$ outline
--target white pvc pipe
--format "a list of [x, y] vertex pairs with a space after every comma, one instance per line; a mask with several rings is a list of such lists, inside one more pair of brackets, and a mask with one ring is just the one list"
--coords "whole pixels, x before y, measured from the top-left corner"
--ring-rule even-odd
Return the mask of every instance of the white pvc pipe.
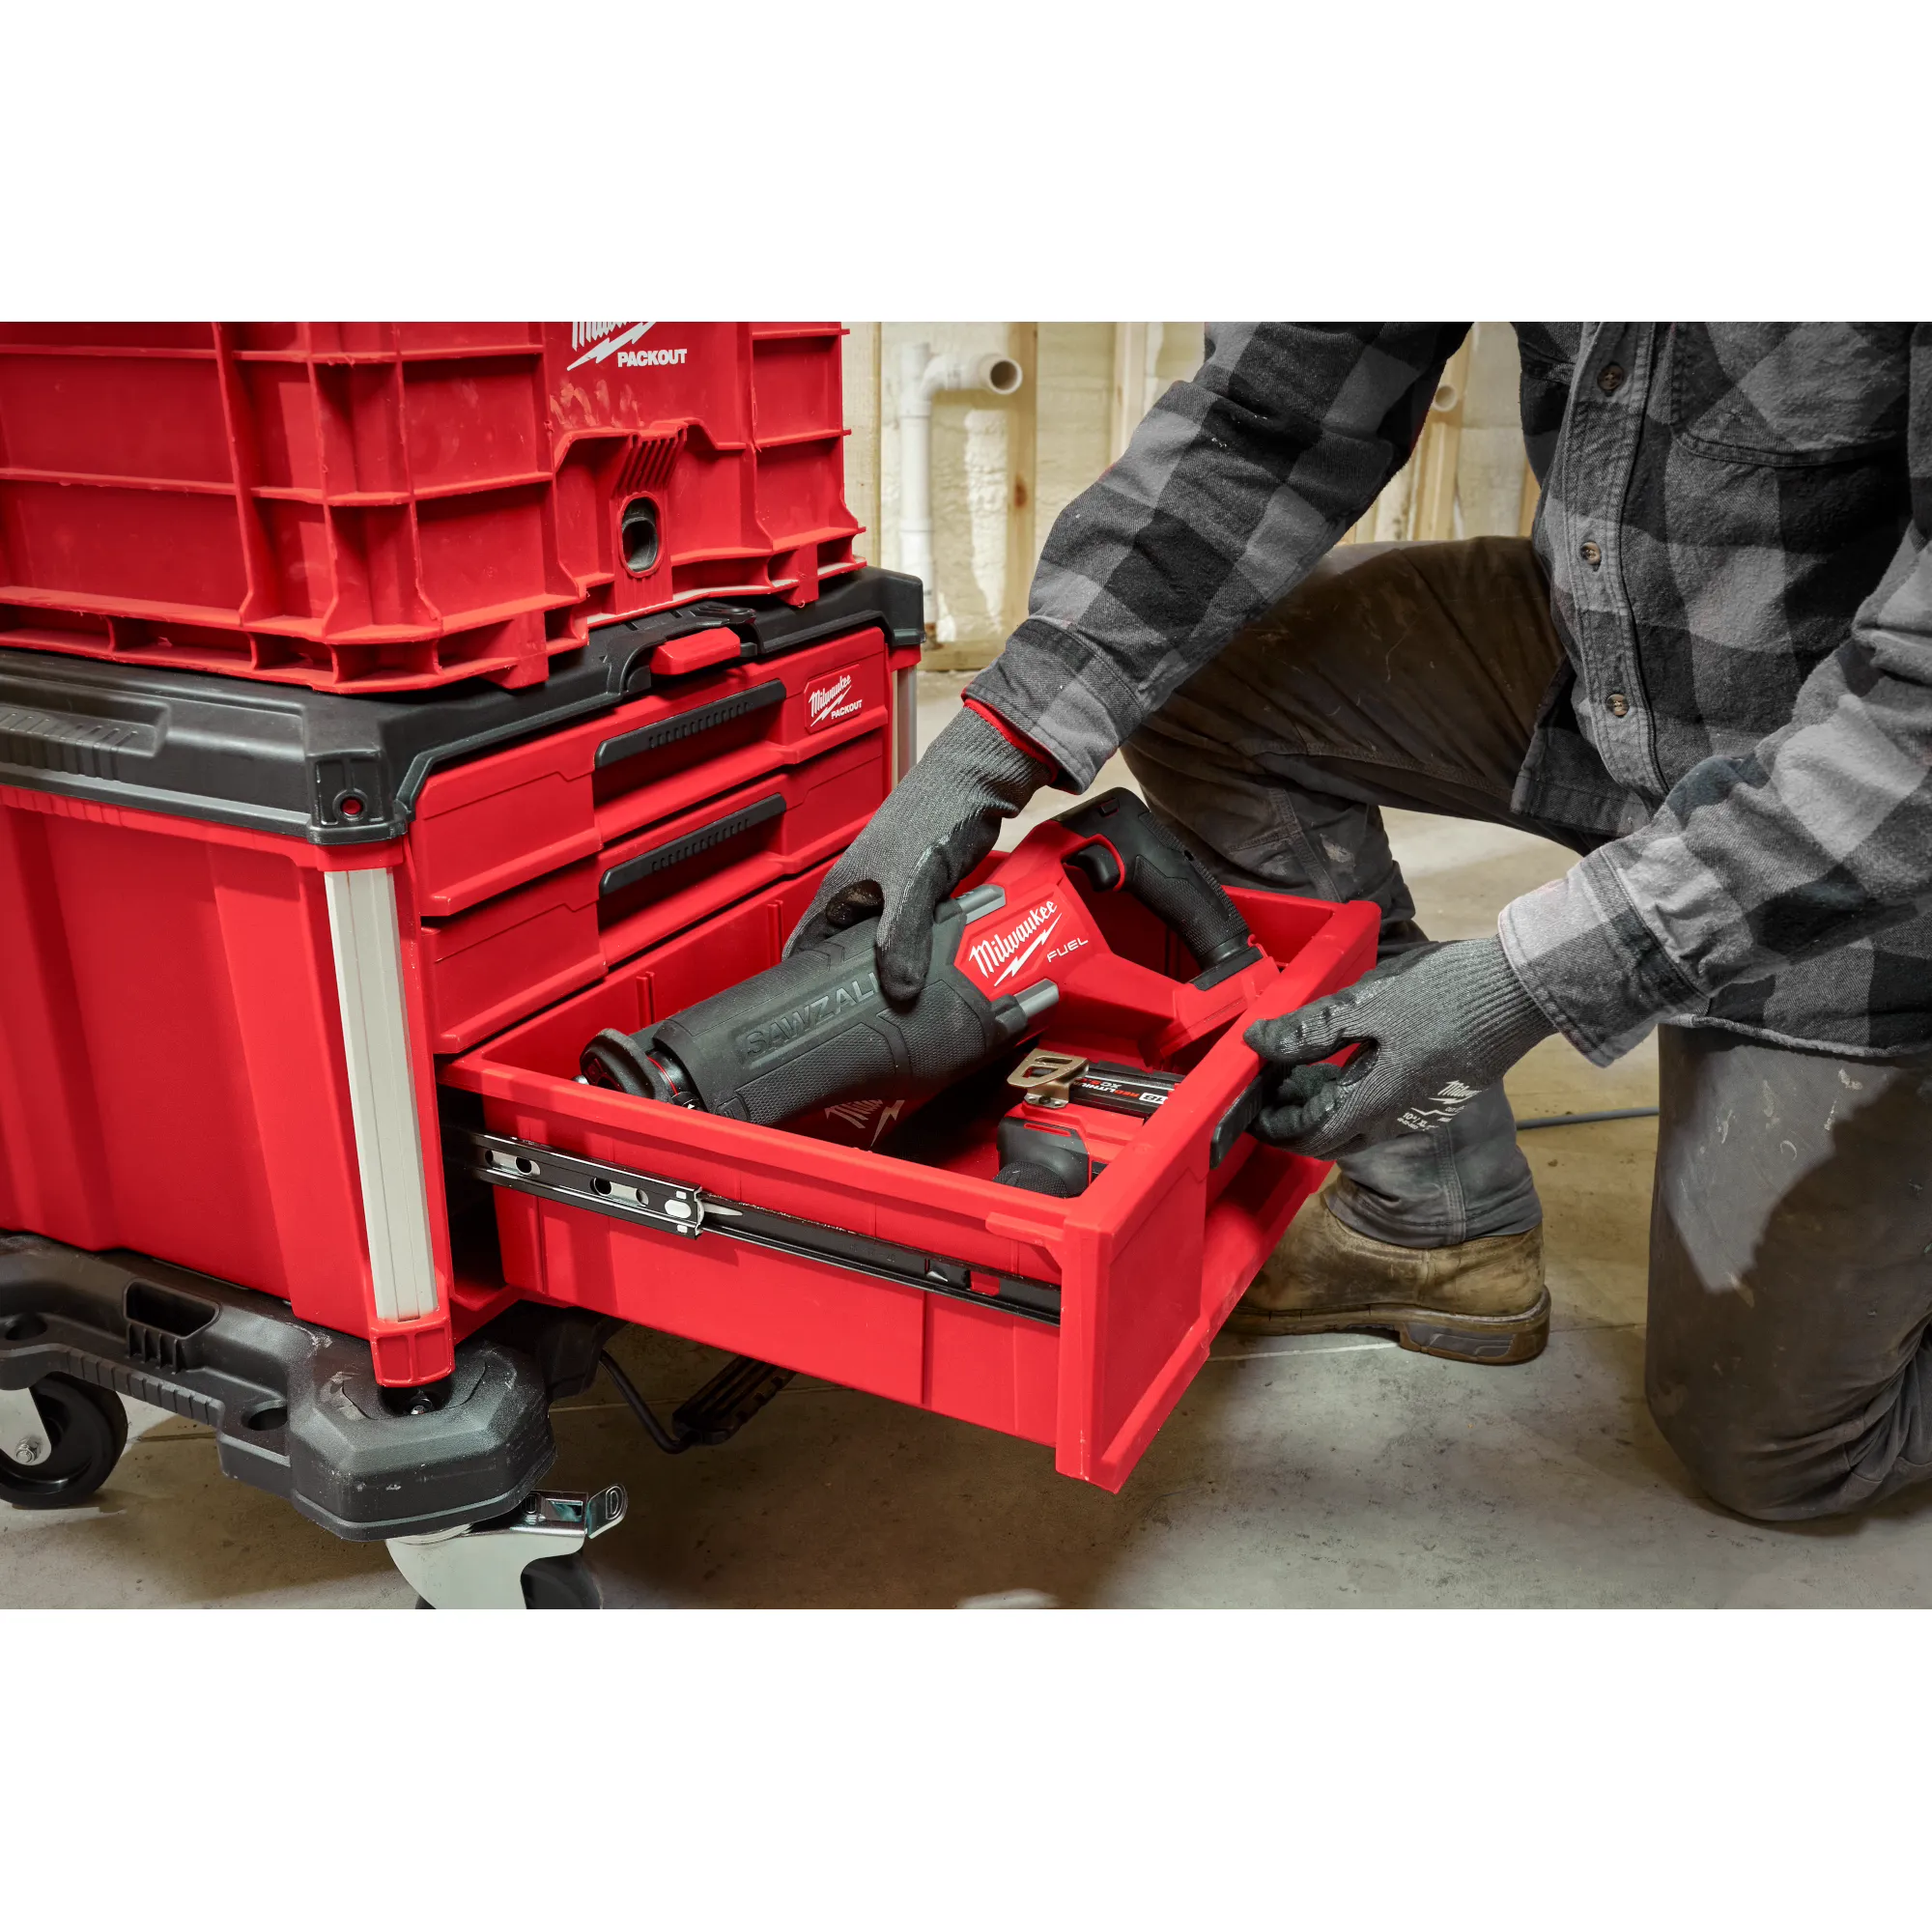
[[901, 344], [897, 412], [900, 468], [899, 564], [902, 570], [920, 578], [924, 590], [924, 622], [929, 626], [936, 621], [935, 580], [932, 557], [931, 462], [931, 414], [934, 396], [943, 392], [977, 391], [1009, 397], [1021, 387], [1024, 372], [1011, 357], [995, 354], [973, 358], [933, 355], [926, 342]]

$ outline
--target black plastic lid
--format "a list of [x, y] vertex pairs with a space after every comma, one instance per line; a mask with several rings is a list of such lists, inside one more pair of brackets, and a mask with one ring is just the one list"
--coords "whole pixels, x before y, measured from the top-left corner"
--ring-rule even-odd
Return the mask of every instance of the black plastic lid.
[[651, 688], [650, 657], [658, 644], [695, 631], [728, 627], [741, 637], [741, 662], [769, 658], [875, 623], [900, 647], [923, 639], [922, 591], [917, 578], [868, 568], [830, 582], [811, 605], [709, 601], [593, 632], [586, 647], [555, 657], [544, 684], [512, 691], [476, 679], [428, 692], [355, 696], [232, 677], [26, 650], [0, 649], [0, 784], [283, 834], [325, 846], [377, 842], [403, 835], [423, 782], [438, 768], [572, 723], [645, 694]]

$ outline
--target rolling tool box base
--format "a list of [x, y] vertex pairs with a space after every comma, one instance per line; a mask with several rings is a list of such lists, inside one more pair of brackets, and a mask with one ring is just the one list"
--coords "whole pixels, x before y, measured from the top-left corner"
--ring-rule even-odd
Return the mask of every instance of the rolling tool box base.
[[366, 1342], [298, 1321], [282, 1301], [128, 1253], [92, 1254], [32, 1235], [0, 1235], [0, 1389], [24, 1390], [47, 1375], [63, 1376], [165, 1408], [213, 1429], [222, 1472], [286, 1499], [307, 1518], [347, 1541], [382, 1541], [459, 1530], [512, 1511], [529, 1496], [556, 1455], [548, 1418], [553, 1388], [536, 1357], [479, 1335], [458, 1347], [450, 1378], [401, 1413], [374, 1380]]

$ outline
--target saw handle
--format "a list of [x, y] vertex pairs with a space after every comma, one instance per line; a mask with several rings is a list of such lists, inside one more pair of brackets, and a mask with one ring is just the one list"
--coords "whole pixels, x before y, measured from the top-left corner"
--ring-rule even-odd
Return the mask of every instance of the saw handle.
[[1092, 841], [1065, 861], [1101, 890], [1124, 889], [1141, 901], [1182, 940], [1201, 967], [1193, 984], [1208, 988], [1262, 959], [1263, 952], [1253, 942], [1247, 923], [1221, 887], [1181, 841], [1155, 818], [1139, 797], [1124, 788], [1117, 788], [1059, 817], [1064, 828]]

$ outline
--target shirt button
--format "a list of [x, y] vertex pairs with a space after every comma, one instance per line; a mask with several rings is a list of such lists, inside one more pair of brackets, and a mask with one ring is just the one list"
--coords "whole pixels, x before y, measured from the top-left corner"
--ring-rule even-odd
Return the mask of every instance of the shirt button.
[[1614, 717], [1621, 719], [1628, 715], [1630, 705], [1626, 695], [1620, 692], [1609, 693], [1606, 701], [1609, 710]]
[[1612, 363], [1607, 365], [1601, 371], [1597, 380], [1599, 388], [1606, 395], [1614, 393], [1625, 381], [1626, 373], [1621, 365]]
[[1580, 546], [1579, 554], [1584, 562], [1594, 569], [1602, 562], [1602, 551], [1594, 541], [1586, 541]]

